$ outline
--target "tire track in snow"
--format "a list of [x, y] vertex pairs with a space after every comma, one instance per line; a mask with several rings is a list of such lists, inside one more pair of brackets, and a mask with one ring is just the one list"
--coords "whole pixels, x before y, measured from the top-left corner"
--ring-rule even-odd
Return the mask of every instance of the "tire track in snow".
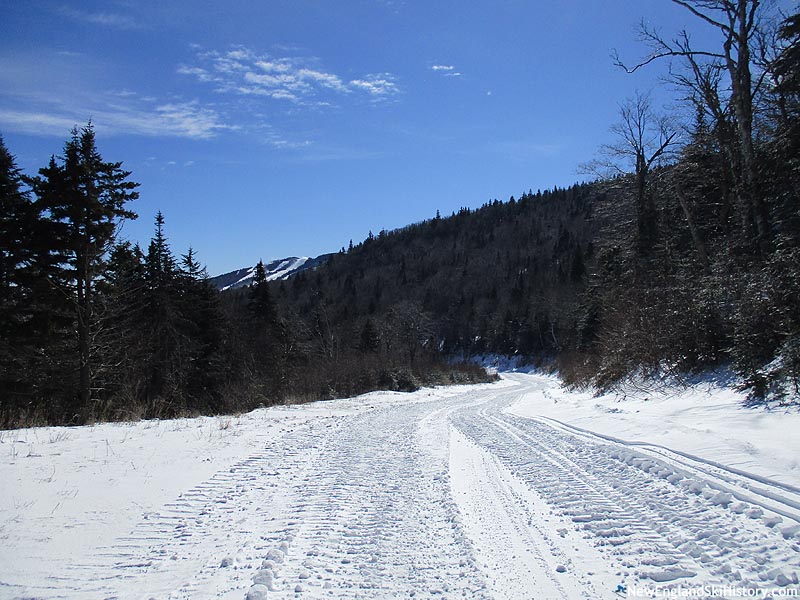
[[299, 426], [295, 431], [267, 444], [263, 450], [241, 460], [180, 495], [177, 499], [146, 515], [130, 534], [67, 567], [66, 576], [60, 577], [48, 598], [118, 598], [195, 599], [228, 597], [241, 598], [250, 585], [253, 570], [267, 554], [285, 543], [287, 505], [295, 501], [287, 493], [294, 479], [313, 463], [334, 426], [329, 423], [312, 423]]
[[539, 419], [558, 428], [562, 428], [570, 432], [585, 436], [591, 440], [602, 440], [630, 448], [635, 448], [640, 455], [654, 457], [664, 461], [682, 471], [708, 479], [728, 489], [732, 495], [742, 501], [758, 505], [795, 521], [800, 521], [800, 488], [764, 477], [756, 475], [690, 454], [647, 442], [629, 441], [593, 432], [547, 417], [540, 417]]
[[[733, 502], [733, 495], [712, 481], [695, 477], [690, 477], [666, 463], [616, 445], [586, 443], [569, 435], [577, 448], [587, 448], [588, 463], [603, 465], [625, 485], [619, 491], [628, 490], [633, 497], [647, 499], [643, 503], [647, 508], [661, 515], [671, 526], [668, 539], [678, 550], [694, 558], [699, 572], [706, 571], [728, 584], [771, 585], [780, 586], [789, 584], [793, 578], [796, 585], [796, 571], [800, 566], [800, 555], [791, 535], [783, 535], [785, 522], [780, 516], [763, 510], [759, 506]], [[507, 416], [506, 420], [512, 422], [538, 439], [541, 445], [554, 445], [560, 437], [556, 429], [534, 420]]]
[[603, 573], [602, 581], [597, 581], [596, 573], [585, 568], [585, 563], [599, 564], [603, 562], [597, 550], [576, 535], [569, 535], [567, 528], [571, 524], [554, 516], [548, 506], [519, 480], [490, 453], [479, 447], [453, 427], [451, 441], [451, 478], [459, 509], [464, 518], [464, 527], [473, 542], [478, 560], [485, 572], [493, 597], [499, 600], [528, 598], [547, 599], [558, 598], [585, 599], [613, 598], [612, 587], [604, 582], [614, 578], [610, 573]]
[[775, 586], [797, 585], [796, 574], [800, 569], [800, 552], [793, 529], [777, 527], [780, 517], [744, 503], [732, 503], [732, 497], [706, 480], [687, 477], [663, 461], [641, 455], [621, 445], [592, 441], [537, 420], [512, 416], [502, 411], [507, 401], [490, 401], [478, 410], [462, 410], [452, 415], [455, 426], [479, 445], [490, 450], [523, 481], [579, 527], [622, 568], [621, 573], [644, 583], [682, 581], [695, 585], [701, 584]]
[[440, 409], [439, 404], [424, 403], [374, 410], [353, 419], [327, 448], [317, 469], [309, 470], [304, 479], [297, 483], [296, 495], [304, 501], [291, 510], [291, 543], [286, 554], [286, 566], [266, 590], [270, 598], [311, 597], [340, 598], [448, 598], [452, 597], [487, 598], [484, 582], [474, 563], [468, 543], [459, 529], [447, 479], [447, 423], [444, 415], [431, 419]]

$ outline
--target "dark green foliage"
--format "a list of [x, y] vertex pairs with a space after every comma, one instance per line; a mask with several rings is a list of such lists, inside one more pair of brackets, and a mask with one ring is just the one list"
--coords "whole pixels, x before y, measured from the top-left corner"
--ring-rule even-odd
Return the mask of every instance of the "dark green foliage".
[[[145, 399], [157, 412], [169, 414], [176, 411], [170, 406], [179, 397], [185, 384], [186, 370], [181, 363], [184, 357], [185, 329], [187, 325], [181, 312], [178, 268], [164, 232], [164, 220], [160, 211], [156, 217], [156, 233], [150, 244], [144, 262], [144, 300], [143, 304], [145, 321], [142, 325], [145, 365]], [[167, 402], [167, 407], [155, 408], [156, 403]]]
[[260, 394], [264, 403], [281, 398], [285, 395], [289, 377], [291, 342], [286, 323], [280, 317], [267, 280], [263, 262], [259, 261], [256, 266], [252, 285], [247, 289], [247, 313], [242, 322], [244, 328], [243, 335], [249, 350], [248, 361], [260, 382]]
[[0, 427], [42, 423], [74, 423], [92, 420], [166, 416], [242, 408], [240, 400], [229, 401], [223, 392], [242, 372], [232, 368], [238, 358], [220, 298], [191, 248], [179, 263], [170, 250], [162, 214], [157, 214], [155, 234], [146, 252], [127, 242], [115, 242], [120, 221], [136, 216], [125, 207], [137, 194], [121, 164], [104, 162], [96, 148], [92, 125], [73, 132], [61, 158], [53, 158], [36, 178], [25, 179], [16, 167], [10, 154], [0, 140], [0, 241]]
[[144, 393], [142, 356], [145, 346], [145, 325], [147, 320], [144, 260], [144, 255], [139, 245], [133, 246], [128, 242], [122, 242], [113, 248], [109, 258], [108, 268], [100, 290], [106, 306], [107, 325], [103, 339], [105, 348], [106, 368], [102, 374], [106, 385], [103, 401], [98, 408], [95, 418], [125, 418], [137, 414], [138, 398]]
[[197, 261], [191, 248], [178, 265], [167, 240], [163, 215], [156, 215], [156, 230], [146, 256], [126, 243], [118, 245], [112, 253], [109, 275], [109, 303], [116, 318], [115, 329], [120, 343], [112, 346], [116, 359], [110, 362], [118, 367], [110, 379], [114, 384], [106, 398], [105, 412], [113, 416], [136, 414], [151, 417], [170, 416], [194, 411], [216, 412], [221, 404], [220, 384], [226, 380], [226, 368], [224, 355], [225, 323], [217, 291], [210, 285], [204, 269]]
[[379, 351], [381, 342], [378, 332], [372, 319], [368, 317], [360, 331], [358, 350], [364, 353], [373, 353]]
[[186, 335], [188, 341], [189, 366], [185, 393], [187, 398], [202, 400], [201, 408], [205, 412], [219, 412], [222, 408], [222, 395], [219, 384], [226, 380], [225, 341], [226, 324], [222, 310], [218, 292], [209, 282], [205, 269], [197, 262], [191, 247], [187, 254], [182, 257], [180, 277], [182, 283], [181, 306], [187, 328]]
[[93, 394], [98, 388], [96, 377], [100, 359], [94, 341], [102, 325], [101, 315], [97, 313], [96, 286], [106, 267], [106, 259], [120, 220], [137, 217], [125, 207], [127, 203], [137, 198], [136, 183], [127, 180], [130, 173], [121, 169], [121, 163], [104, 162], [96, 146], [94, 131], [90, 124], [80, 130], [74, 129], [59, 160], [53, 158], [33, 181], [37, 208], [46, 218], [48, 253], [55, 258], [47, 266], [51, 272], [44, 274], [48, 281], [66, 300], [73, 314], [75, 334], [73, 353], [77, 362], [75, 366], [78, 376], [78, 396], [65, 404], [63, 409], [72, 420], [84, 421], [91, 410]]
[[776, 106], [779, 121], [786, 124], [792, 121], [797, 122], [797, 112], [800, 108], [800, 13], [796, 13], [785, 20], [779, 30], [779, 38], [785, 44], [772, 65], [772, 69], [775, 79], [775, 89], [777, 96]]
[[36, 389], [34, 374], [43, 361], [43, 347], [51, 330], [49, 320], [42, 312], [40, 293], [51, 294], [39, 284], [39, 274], [34, 261], [40, 249], [31, 243], [31, 234], [38, 228], [39, 214], [14, 159], [0, 137], [0, 423], [11, 415], [30, 410]]

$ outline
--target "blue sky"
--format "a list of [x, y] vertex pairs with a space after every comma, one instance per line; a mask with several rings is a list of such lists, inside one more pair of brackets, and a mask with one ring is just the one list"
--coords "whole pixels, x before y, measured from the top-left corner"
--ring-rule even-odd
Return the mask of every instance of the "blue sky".
[[[330, 252], [384, 228], [391, 229], [492, 199], [579, 181], [578, 164], [592, 158], [616, 118], [618, 103], [636, 91], [655, 88], [666, 64], [629, 76], [612, 66], [611, 48], [633, 60], [647, 51], [636, 39], [636, 26], [642, 17], [671, 33], [687, 26], [700, 43], [715, 37], [669, 0], [494, 0], [490, 1], [312, 0], [120, 0], [86, 1], [6, 0], [0, 30], [0, 132], [23, 170], [32, 174], [60, 151], [72, 125], [94, 121], [100, 150], [106, 160], [122, 160], [140, 186], [141, 197], [133, 206], [140, 219], [125, 224], [124, 236], [147, 244], [156, 211], [163, 210], [172, 247], [179, 254], [192, 245], [212, 275], [272, 258]], [[667, 93], [655, 96], [659, 105], [668, 103]]]

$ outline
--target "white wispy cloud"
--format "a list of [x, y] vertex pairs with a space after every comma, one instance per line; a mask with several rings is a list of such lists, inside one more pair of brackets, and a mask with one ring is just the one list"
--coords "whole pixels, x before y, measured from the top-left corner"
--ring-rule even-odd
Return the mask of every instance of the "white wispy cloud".
[[299, 103], [322, 105], [329, 104], [325, 99], [329, 93], [344, 95], [354, 93], [366, 94], [374, 99], [383, 98], [399, 93], [399, 86], [391, 74], [368, 74], [357, 78], [349, 79], [319, 68], [314, 59], [294, 57], [278, 57], [256, 52], [244, 47], [237, 47], [227, 51], [197, 51], [197, 64], [180, 66], [177, 73], [194, 77], [202, 83], [214, 83], [216, 92], [256, 96], [262, 96]]
[[173, 137], [193, 139], [209, 139], [224, 131], [238, 128], [226, 124], [215, 110], [201, 106], [197, 101], [154, 105], [145, 102], [96, 104], [83, 106], [67, 106], [61, 102], [55, 103], [44, 101], [37, 106], [21, 109], [0, 109], [0, 129], [34, 135], [63, 137], [74, 125], [81, 125], [91, 120], [99, 132], [105, 135], [118, 135], [129, 134], [153, 137]]
[[179, 96], [159, 97], [144, 94], [131, 87], [106, 88], [98, 87], [98, 82], [103, 79], [101, 67], [89, 57], [37, 52], [33, 54], [16, 56], [13, 60], [0, 58], [0, 130], [36, 135], [64, 137], [73, 126], [84, 124], [91, 119], [99, 132], [108, 135], [129, 134], [156, 137], [175, 137], [193, 139], [209, 139], [225, 131], [237, 129], [229, 120], [230, 112], [223, 107]]
[[387, 73], [375, 74], [368, 75], [361, 79], [352, 80], [350, 84], [359, 89], [367, 91], [371, 95], [380, 97], [393, 95], [398, 93], [399, 89], [395, 81], [393, 76]]
[[344, 85], [339, 77], [333, 74], [321, 72], [313, 69], [302, 68], [298, 70], [297, 75], [301, 81], [310, 81], [315, 82], [322, 87], [331, 89], [342, 92], [348, 91], [347, 87]]
[[91, 12], [79, 10], [68, 6], [61, 6], [56, 9], [58, 13], [73, 20], [93, 25], [128, 30], [134, 30], [145, 29], [144, 24], [129, 16], [118, 13], [106, 12]]
[[455, 70], [455, 66], [451, 65], [446, 65], [436, 64], [431, 66], [431, 70], [439, 73], [447, 77], [459, 77], [463, 74]]
[[57, 135], [63, 138], [78, 122], [74, 119], [66, 116], [33, 110], [12, 110], [0, 109], [0, 125], [3, 130], [40, 136]]
[[199, 81], [206, 82], [212, 82], [218, 80], [213, 75], [206, 70], [199, 67], [194, 67], [182, 66], [178, 68], [178, 74], [188, 75], [196, 77]]
[[[198, 139], [206, 139], [215, 137], [217, 133], [226, 130], [237, 130], [238, 126], [228, 125], [224, 123], [221, 116], [213, 109], [201, 106], [196, 100], [191, 102], [173, 103], [156, 106], [153, 111], [149, 111], [143, 115], [148, 119], [148, 124], [143, 122], [140, 132], [145, 135], [168, 135]], [[155, 119], [149, 121], [155, 115]]]
[[[63, 138], [73, 127], [91, 121], [102, 135], [133, 135], [157, 138], [210, 139], [232, 132], [263, 144], [285, 150], [303, 150], [315, 144], [313, 131], [288, 133], [282, 130], [271, 107], [265, 114], [265, 103], [257, 98], [265, 97], [290, 104], [292, 114], [303, 106], [318, 109], [342, 103], [344, 99], [381, 102], [400, 93], [397, 81], [391, 74], [381, 73], [347, 77], [324, 68], [314, 59], [262, 55], [241, 47], [222, 52], [207, 52], [195, 46], [196, 61], [176, 67], [178, 73], [200, 84], [195, 96], [160, 90], [158, 94], [134, 87], [130, 82], [115, 88], [99, 88], [97, 83], [106, 79], [103, 64], [88, 57], [39, 52], [20, 57], [0, 59], [0, 131]], [[209, 92], [220, 92], [209, 98]]]

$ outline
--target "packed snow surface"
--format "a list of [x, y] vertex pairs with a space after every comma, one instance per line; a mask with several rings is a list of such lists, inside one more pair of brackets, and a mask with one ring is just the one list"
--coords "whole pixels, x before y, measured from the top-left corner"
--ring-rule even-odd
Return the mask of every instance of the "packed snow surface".
[[709, 384], [599, 396], [564, 391], [554, 377], [509, 373], [496, 384], [421, 390], [413, 394], [375, 393], [351, 399], [264, 409], [238, 416], [0, 432], [0, 598], [238, 599], [295, 598], [426, 598], [593, 599], [694, 593], [693, 597], [789, 597], [800, 592], [800, 415], [791, 412], [744, 409], [740, 394]]

